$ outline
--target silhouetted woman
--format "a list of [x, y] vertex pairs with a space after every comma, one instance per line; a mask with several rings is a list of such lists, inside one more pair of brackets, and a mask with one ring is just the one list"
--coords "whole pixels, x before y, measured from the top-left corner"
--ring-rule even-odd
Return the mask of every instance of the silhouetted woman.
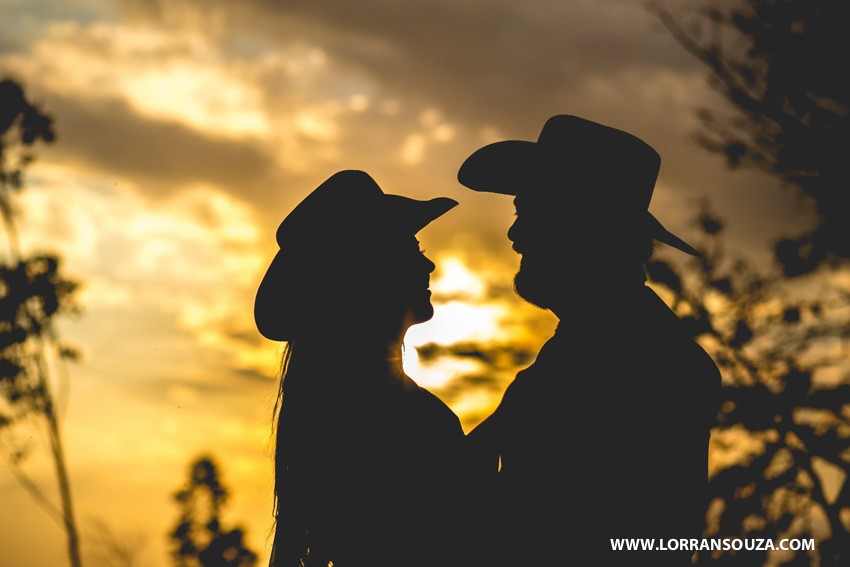
[[258, 289], [254, 317], [261, 334], [272, 340], [285, 341], [279, 395], [275, 408], [277, 416], [275, 467], [275, 531], [270, 565], [274, 567], [303, 567], [444, 566], [452, 563], [460, 519], [452, 509], [465, 488], [464, 435], [457, 417], [441, 400], [406, 376], [401, 365], [402, 342], [408, 327], [432, 318], [428, 277], [436, 266], [424, 255], [414, 234], [458, 203], [446, 197], [422, 201], [384, 193], [370, 176], [354, 169], [335, 173], [304, 199], [282, 222], [276, 234], [280, 248]]

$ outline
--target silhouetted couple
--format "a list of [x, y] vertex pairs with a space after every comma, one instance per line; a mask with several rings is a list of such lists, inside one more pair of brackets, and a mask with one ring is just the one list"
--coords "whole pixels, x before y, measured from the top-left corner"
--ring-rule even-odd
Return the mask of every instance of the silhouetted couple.
[[275, 470], [275, 524], [272, 567], [475, 566], [612, 565], [687, 566], [692, 552], [612, 551], [612, 538], [699, 538], [707, 503], [708, 443], [720, 386], [719, 372], [709, 356], [686, 334], [678, 318], [647, 285], [643, 268], [658, 240], [693, 255], [699, 253], [666, 229], [647, 211], [661, 162], [654, 149], [631, 134], [574, 116], [560, 115], [548, 119], [536, 142], [512, 140], [493, 143], [474, 152], [461, 166], [457, 179], [469, 189], [513, 195], [517, 216], [507, 235], [522, 260], [514, 284], [519, 296], [559, 317], [559, 326], [529, 367], [517, 374], [495, 412], [466, 436], [451, 408], [405, 375], [401, 362], [403, 337], [410, 326], [429, 320], [433, 314], [428, 285], [434, 265], [420, 250], [415, 234], [458, 203], [444, 196], [424, 201], [384, 193], [368, 174], [355, 170], [338, 171], [307, 196], [282, 222], [276, 235], [280, 249], [257, 290], [255, 320], [263, 336], [284, 343], [277, 411]]

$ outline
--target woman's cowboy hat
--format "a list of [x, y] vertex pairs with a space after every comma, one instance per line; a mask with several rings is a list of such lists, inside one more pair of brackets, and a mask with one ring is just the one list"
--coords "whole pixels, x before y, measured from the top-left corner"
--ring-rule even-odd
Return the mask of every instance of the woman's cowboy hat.
[[286, 291], [293, 280], [310, 278], [310, 274], [298, 272], [303, 266], [299, 260], [293, 261], [294, 255], [299, 258], [320, 256], [331, 252], [338, 255], [344, 254], [348, 242], [366, 234], [379, 238], [396, 238], [405, 234], [414, 235], [432, 221], [458, 204], [455, 200], [444, 197], [422, 200], [384, 193], [375, 181], [365, 172], [358, 170], [343, 170], [332, 175], [309, 194], [286, 216], [277, 229], [276, 238], [280, 248], [263, 277], [256, 294], [254, 308], [255, 322], [260, 333], [269, 340], [283, 341], [292, 340], [293, 327], [303, 321], [304, 297], [292, 297]]
[[[597, 231], [607, 228], [610, 234], [617, 226], [605, 227], [606, 218], [642, 220], [649, 235], [659, 241], [692, 255], [700, 256], [698, 251], [670, 232], [649, 212], [648, 208], [660, 167], [660, 156], [653, 148], [632, 134], [571, 115], [555, 115], [547, 120], [536, 142], [520, 140], [501, 141], [484, 146], [468, 157], [458, 171], [458, 181], [472, 190], [538, 197], [548, 205], [569, 211], [571, 206], [581, 208], [577, 213]], [[576, 192], [583, 189], [593, 189], [595, 193], [589, 198]], [[627, 239], [635, 235], [623, 234]]]

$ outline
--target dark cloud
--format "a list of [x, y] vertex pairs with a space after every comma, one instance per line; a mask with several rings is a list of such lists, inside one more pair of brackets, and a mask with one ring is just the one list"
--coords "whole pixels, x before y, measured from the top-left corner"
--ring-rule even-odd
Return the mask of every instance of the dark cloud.
[[455, 400], [476, 391], [494, 395], [502, 395], [507, 384], [514, 376], [507, 373], [498, 375], [491, 373], [478, 373], [474, 374], [463, 374], [455, 377], [444, 385], [438, 388], [431, 388], [446, 400]]
[[[259, 371], [253, 368], [241, 368], [233, 370], [233, 375], [234, 379], [239, 379], [254, 382], [259, 382], [261, 386], [268, 386], [270, 382], [274, 377]], [[238, 382], [233, 383], [236, 387], [240, 387]]]
[[521, 344], [498, 344], [491, 341], [486, 343], [463, 342], [450, 345], [442, 345], [434, 343], [430, 343], [416, 347], [417, 352], [423, 362], [433, 362], [443, 357], [451, 357], [475, 360], [494, 369], [512, 368], [519, 366], [526, 366], [532, 362], [536, 355], [534, 350]]
[[633, 70], [686, 59], [678, 53], [657, 48], [671, 41], [662, 34], [652, 32], [652, 20], [640, 4], [633, 2], [512, 2], [504, 1], [442, 2], [411, 5], [408, 1], [384, 1], [363, 3], [264, 3], [268, 10], [279, 13], [282, 19], [299, 18], [329, 29], [346, 31], [338, 37], [380, 38], [390, 49], [368, 54], [348, 49], [351, 41], [322, 43], [338, 57], [352, 56], [351, 64], [372, 66], [378, 76], [387, 76], [399, 86], [412, 85], [416, 91], [428, 93], [428, 99], [449, 99], [455, 108], [464, 98], [466, 112], [492, 105], [513, 108], [510, 114], [497, 113], [488, 117], [524, 114], [526, 109], [550, 98], [560, 97], [593, 74], [614, 75], [625, 69]]
[[202, 182], [225, 188], [259, 201], [281, 182], [281, 173], [265, 148], [242, 141], [213, 138], [176, 123], [156, 120], [140, 116], [123, 102], [112, 100], [85, 101], [64, 96], [60, 93], [50, 93], [49, 112], [56, 117], [57, 142], [51, 151], [54, 158], [79, 163], [101, 172], [136, 181], [145, 194], [156, 196], [171, 195], [186, 184]]
[[[228, 42], [247, 34], [280, 41], [297, 39], [321, 46], [340, 67], [379, 77], [387, 91], [411, 101], [437, 105], [451, 112], [451, 119], [525, 129], [538, 108], [561, 108], [589, 77], [655, 69], [660, 66], [679, 70], [695, 66], [640, 3], [624, 0], [605, 2], [536, 2], [482, 1], [413, 3], [401, 0], [371, 0], [363, 2], [280, 2], [265, 0], [235, 3], [188, 0], [181, 3], [184, 8], [194, 7], [195, 12], [224, 11], [230, 26]], [[127, 15], [147, 21], [162, 21], [174, 12], [173, 8], [156, 0], [125, 2]]]

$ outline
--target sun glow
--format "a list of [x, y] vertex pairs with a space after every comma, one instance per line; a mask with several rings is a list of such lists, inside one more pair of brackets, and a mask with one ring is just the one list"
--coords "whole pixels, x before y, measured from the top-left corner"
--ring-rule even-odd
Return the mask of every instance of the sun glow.
[[448, 384], [454, 377], [479, 371], [479, 366], [475, 361], [452, 358], [445, 358], [433, 363], [425, 364], [419, 359], [416, 349], [406, 346], [403, 355], [403, 365], [406, 373], [415, 379], [420, 386], [427, 388], [439, 388]]
[[485, 282], [468, 268], [459, 257], [447, 257], [440, 262], [439, 275], [430, 286], [433, 293], [444, 295], [461, 295], [478, 299], [484, 296], [486, 289]]
[[508, 314], [506, 307], [498, 304], [488, 303], [468, 303], [456, 300], [443, 304], [434, 305], [435, 313], [431, 321], [411, 328], [407, 336], [407, 342], [413, 346], [417, 346], [429, 343], [436, 343], [445, 345], [468, 341], [488, 341], [500, 338], [499, 321]]

